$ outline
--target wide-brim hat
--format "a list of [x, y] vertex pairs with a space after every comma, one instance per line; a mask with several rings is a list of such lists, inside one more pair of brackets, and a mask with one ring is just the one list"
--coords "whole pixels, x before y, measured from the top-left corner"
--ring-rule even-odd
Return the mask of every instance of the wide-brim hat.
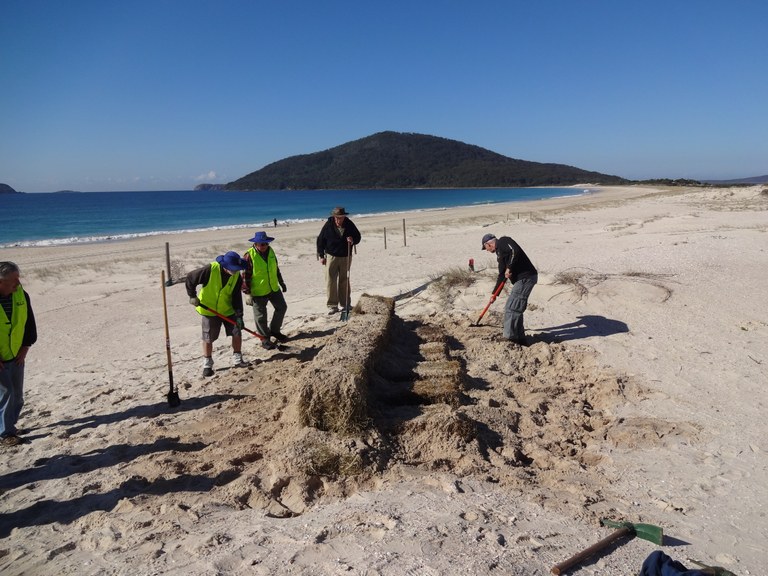
[[269, 237], [264, 231], [260, 231], [253, 235], [255, 236], [248, 241], [254, 243], [271, 243], [274, 239], [273, 237]]
[[487, 233], [489, 234], [485, 234], [482, 238], [482, 242], [481, 249], [485, 251], [485, 245], [487, 242], [496, 238], [493, 234]]
[[245, 270], [247, 266], [246, 262], [240, 255], [233, 251], [230, 251], [225, 254], [216, 257], [216, 261], [224, 268], [230, 271], [238, 271]]
[[346, 212], [344, 207], [336, 207], [331, 211], [331, 216], [345, 216], [350, 215]]

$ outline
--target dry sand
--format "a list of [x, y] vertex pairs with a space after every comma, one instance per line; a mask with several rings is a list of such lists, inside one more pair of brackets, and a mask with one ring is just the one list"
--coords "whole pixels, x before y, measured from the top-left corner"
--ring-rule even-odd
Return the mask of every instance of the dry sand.
[[[40, 337], [27, 360], [26, 405], [19, 424], [29, 442], [4, 451], [0, 471], [0, 573], [5, 574], [366, 574], [548, 574], [552, 566], [609, 534], [600, 517], [656, 524], [665, 529], [665, 552], [692, 568], [691, 558], [744, 575], [767, 573], [768, 442], [766, 438], [768, 319], [764, 288], [768, 266], [768, 196], [761, 188], [664, 190], [613, 187], [572, 198], [354, 219], [364, 236], [352, 265], [353, 301], [360, 305], [347, 323], [326, 315], [322, 273], [313, 249], [319, 223], [269, 229], [288, 286], [285, 331], [292, 339], [282, 350], [265, 351], [246, 333], [243, 350], [252, 367], [229, 369], [230, 343], [221, 339], [214, 345], [215, 377], [203, 379], [198, 318], [180, 283], [167, 288], [173, 372], [183, 403], [170, 409], [160, 277], [168, 241], [175, 278], [230, 249], [245, 251], [252, 230], [192, 233], [68, 247], [3, 249], [0, 259], [17, 261], [36, 313]], [[512, 347], [499, 339], [503, 298], [473, 327], [494, 286], [496, 259], [478, 248], [484, 232], [513, 236], [541, 271], [525, 320], [534, 342], [529, 348]], [[570, 573], [634, 575], [655, 545], [637, 538], [614, 547]], [[463, 275], [473, 257], [477, 273]]]

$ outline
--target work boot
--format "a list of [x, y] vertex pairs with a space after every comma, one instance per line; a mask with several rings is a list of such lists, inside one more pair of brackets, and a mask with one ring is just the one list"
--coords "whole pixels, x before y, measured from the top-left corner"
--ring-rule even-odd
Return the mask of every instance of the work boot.
[[261, 346], [266, 350], [272, 350], [275, 348], [275, 344], [269, 339], [266, 339], [262, 341]]
[[243, 368], [249, 366], [249, 363], [245, 362], [241, 352], [233, 352], [232, 363], [233, 367], [239, 368]]
[[271, 335], [279, 342], [283, 343], [289, 340], [288, 336], [287, 336], [282, 333], [278, 331], [272, 331]]
[[339, 312], [339, 310], [337, 306], [329, 306], [328, 309], [328, 313], [329, 315], [333, 315]]
[[214, 372], [213, 371], [213, 361], [211, 357], [204, 357], [203, 376], [208, 377], [213, 376]]

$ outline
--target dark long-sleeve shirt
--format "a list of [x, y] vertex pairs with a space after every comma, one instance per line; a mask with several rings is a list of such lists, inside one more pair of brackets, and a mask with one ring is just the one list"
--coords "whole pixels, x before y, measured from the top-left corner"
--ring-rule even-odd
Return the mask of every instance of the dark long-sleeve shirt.
[[[211, 264], [195, 270], [187, 274], [185, 284], [187, 293], [190, 298], [198, 296], [196, 288], [199, 284], [204, 286], [209, 282], [211, 271]], [[237, 281], [232, 296], [232, 306], [237, 316], [243, 316], [243, 304], [241, 291], [242, 283], [242, 277], [237, 273]], [[222, 286], [225, 286], [229, 280], [229, 275], [222, 266], [220, 269]]]
[[335, 224], [333, 217], [329, 217], [323, 226], [317, 238], [317, 251], [318, 257], [323, 258], [327, 254], [336, 257], [346, 257], [350, 248], [346, 239], [348, 237], [352, 237], [354, 246], [361, 241], [361, 234], [355, 225], [349, 218], [345, 218], [342, 228], [342, 233], [340, 234]]
[[496, 285], [497, 287], [505, 278], [506, 269], [510, 271], [510, 282], [513, 283], [520, 279], [537, 275], [537, 271], [526, 254], [518, 244], [509, 237], [502, 236], [496, 240], [496, 255], [498, 263], [498, 275]]

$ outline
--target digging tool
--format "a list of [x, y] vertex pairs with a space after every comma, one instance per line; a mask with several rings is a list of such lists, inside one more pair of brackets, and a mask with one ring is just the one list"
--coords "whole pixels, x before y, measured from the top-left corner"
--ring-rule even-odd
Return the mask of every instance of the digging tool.
[[340, 317], [340, 321], [346, 322], [349, 318], [350, 312], [351, 288], [350, 281], [352, 245], [348, 243], [347, 276], [346, 281], [347, 287], [347, 291], [344, 308], [341, 313]]
[[[237, 325], [237, 323], [230, 318], [226, 316], [221, 314], [214, 310], [201, 303], [200, 302], [199, 306], [211, 312], [223, 320], [233, 325]], [[262, 335], [243, 326], [242, 329], [263, 341], [268, 339]]]
[[496, 298], [501, 291], [506, 281], [506, 278], [500, 282], [498, 286], [492, 295], [488, 303], [481, 313], [477, 321], [470, 326], [478, 326], [480, 321]]
[[169, 332], [166, 297], [166, 290], [165, 271], [161, 271], [161, 278], [163, 302], [164, 319], [165, 327], [165, 335], [169, 382], [169, 391], [167, 395], [168, 402], [170, 407], [175, 407], [180, 405], [180, 399], [177, 391], [174, 386], [172, 368]]
[[627, 536], [636, 536], [658, 545], [663, 545], [663, 532], [661, 527], [649, 524], [611, 521], [606, 519], [601, 519], [601, 524], [608, 527], [617, 528], [613, 533], [588, 548], [566, 560], [552, 567], [551, 572], [558, 575], [583, 561], [599, 551], [604, 549], [616, 541]]

